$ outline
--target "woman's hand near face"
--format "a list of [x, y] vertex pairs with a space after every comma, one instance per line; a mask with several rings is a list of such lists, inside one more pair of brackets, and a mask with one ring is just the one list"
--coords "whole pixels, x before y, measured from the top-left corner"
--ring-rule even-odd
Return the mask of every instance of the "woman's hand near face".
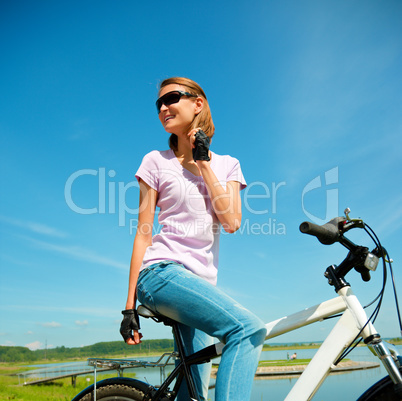
[[189, 135], [192, 148], [192, 152], [193, 160], [197, 162], [197, 166], [200, 161], [206, 162], [210, 162], [210, 154], [209, 150], [210, 142], [210, 138], [199, 128], [194, 134], [193, 129]]
[[[201, 138], [200, 145], [204, 148], [200, 151], [195, 152], [194, 158], [197, 166], [205, 182], [212, 205], [215, 212], [225, 231], [229, 233], [233, 233], [240, 227], [241, 221], [241, 214], [240, 183], [235, 181], [226, 182], [226, 188], [224, 188], [217, 178], [211, 167], [209, 155], [209, 143], [206, 143], [205, 139], [205, 135], [203, 132], [204, 142]], [[194, 151], [195, 145], [196, 135], [200, 128], [192, 129], [188, 134], [188, 138]]]

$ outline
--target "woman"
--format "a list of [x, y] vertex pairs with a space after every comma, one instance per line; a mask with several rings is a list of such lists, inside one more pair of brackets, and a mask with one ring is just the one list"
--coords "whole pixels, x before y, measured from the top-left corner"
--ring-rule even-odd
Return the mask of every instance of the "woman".
[[[216, 380], [215, 401], [244, 401], [249, 399], [253, 380], [266, 332], [263, 322], [222, 292], [216, 288], [218, 261], [219, 234], [221, 227], [231, 234], [239, 228], [241, 220], [240, 190], [246, 186], [238, 161], [230, 156], [221, 156], [209, 151], [209, 142], [215, 132], [208, 103], [204, 92], [198, 84], [189, 79], [176, 77], [164, 80], [160, 86], [159, 97], [156, 103], [159, 118], [165, 130], [171, 134], [167, 151], [153, 151], [145, 156], [136, 174], [141, 189], [137, 231], [135, 237], [130, 269], [128, 296], [121, 329], [124, 340], [129, 344], [139, 344], [142, 336], [138, 330], [139, 326], [135, 308], [137, 297], [140, 302], [155, 311], [178, 321], [187, 352], [194, 352], [212, 343], [212, 337], [216, 337], [225, 344]], [[200, 400], [206, 400], [210, 373], [210, 364], [193, 366], [195, 384]], [[152, 237], [154, 216], [156, 205], [160, 208], [158, 220], [163, 229]], [[181, 386], [178, 400], [187, 401], [189, 398], [185, 384]]]

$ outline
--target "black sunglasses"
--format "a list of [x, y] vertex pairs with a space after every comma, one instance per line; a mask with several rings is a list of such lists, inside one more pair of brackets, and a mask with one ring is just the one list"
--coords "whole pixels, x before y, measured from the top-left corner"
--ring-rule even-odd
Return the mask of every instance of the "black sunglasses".
[[192, 93], [176, 90], [178, 91], [172, 91], [167, 93], [159, 98], [156, 102], [156, 106], [158, 114], [160, 113], [160, 110], [163, 104], [164, 105], [168, 106], [170, 105], [179, 102], [182, 96], [194, 97], [198, 97], [198, 95], [190, 94]]

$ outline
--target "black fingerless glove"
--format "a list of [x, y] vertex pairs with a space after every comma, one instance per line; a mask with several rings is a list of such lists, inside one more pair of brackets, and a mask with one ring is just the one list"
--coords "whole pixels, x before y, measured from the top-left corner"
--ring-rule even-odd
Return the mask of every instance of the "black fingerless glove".
[[133, 338], [132, 330], [137, 330], [137, 332], [140, 328], [140, 326], [139, 319], [137, 311], [134, 309], [130, 309], [122, 311], [123, 316], [124, 316], [122, 321], [121, 323], [120, 332], [125, 342], [130, 338]]
[[209, 161], [210, 161], [209, 152], [210, 138], [200, 129], [195, 135], [195, 139], [194, 143], [195, 147], [192, 149], [194, 161], [200, 160]]

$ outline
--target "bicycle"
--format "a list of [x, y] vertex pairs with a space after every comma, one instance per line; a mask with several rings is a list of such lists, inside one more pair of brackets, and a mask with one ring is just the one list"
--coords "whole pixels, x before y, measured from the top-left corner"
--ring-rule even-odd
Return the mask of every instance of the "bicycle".
[[[285, 401], [307, 401], [311, 399], [330, 372], [332, 367], [337, 364], [362, 340], [384, 365], [388, 375], [376, 383], [360, 396], [359, 401], [402, 401], [402, 359], [394, 346], [383, 341], [373, 325], [380, 309], [386, 281], [388, 263], [393, 281], [391, 260], [372, 229], [360, 219], [349, 218], [350, 209], [345, 209], [345, 216], [335, 218], [321, 226], [306, 221], [300, 225], [300, 232], [315, 236], [323, 245], [330, 245], [338, 242], [349, 251], [346, 257], [338, 266], [332, 265], [327, 268], [324, 275], [339, 296], [304, 310], [266, 324], [267, 332], [266, 339], [270, 339], [304, 326], [326, 319], [341, 316], [285, 399]], [[167, 362], [161, 362], [165, 355], [156, 363], [131, 360], [90, 358], [87, 362], [95, 368], [95, 377], [94, 384], [87, 387], [71, 401], [107, 401], [111, 400], [130, 401], [171, 401], [175, 399], [179, 387], [185, 379], [192, 401], [198, 401], [190, 368], [194, 364], [205, 363], [221, 355], [224, 344], [218, 343], [190, 355], [184, 355], [182, 341], [175, 321], [153, 312], [141, 304], [137, 310], [139, 315], [172, 327], [173, 335], [177, 345], [177, 352], [167, 355]], [[159, 388], [132, 378], [120, 377], [111, 378], [96, 382], [96, 371], [97, 367], [119, 369], [129, 366], [165, 366], [172, 357], [177, 360], [176, 366]], [[363, 281], [370, 281], [370, 271], [375, 271], [381, 258], [383, 267], [383, 286], [378, 296], [370, 305], [378, 301], [374, 311], [369, 318], [345, 278], [348, 273], [354, 269], [361, 274]], [[343, 235], [348, 231], [357, 228], [364, 229], [373, 241], [376, 247], [371, 251], [366, 247], [355, 244]], [[394, 280], [393, 285], [400, 328], [402, 327]]]

